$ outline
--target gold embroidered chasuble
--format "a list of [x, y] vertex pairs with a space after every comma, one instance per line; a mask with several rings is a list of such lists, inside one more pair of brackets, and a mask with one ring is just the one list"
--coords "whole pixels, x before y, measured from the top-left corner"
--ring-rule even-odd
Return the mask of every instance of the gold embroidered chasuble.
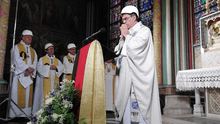
[[[47, 96], [51, 89], [51, 75], [49, 75], [49, 78], [44, 77], [43, 79], [43, 83], [44, 97], [44, 102], [45, 102], [47, 98], [46, 99], [46, 94]], [[43, 65], [51, 65], [49, 58], [46, 56], [45, 55], [42, 59], [43, 63]], [[55, 85], [58, 84], [59, 84], [59, 78], [55, 73]], [[57, 58], [54, 58], [53, 62], [54, 60], [54, 65], [57, 66], [59, 65], [59, 62]]]
[[[25, 103], [26, 99], [25, 101], [26, 96], [25, 98], [26, 94], [26, 90], [21, 84], [19, 80], [18, 81], [18, 105], [20, 108], [24, 108], [26, 106]], [[24, 45], [23, 45], [20, 43], [17, 44], [18, 47], [20, 56], [22, 57], [24, 62], [27, 64], [27, 60], [29, 57], [25, 48]], [[32, 107], [33, 91], [33, 82], [30, 86], [29, 99], [29, 105], [27, 106]], [[30, 46], [31, 58], [32, 64], [33, 64], [35, 57], [35, 53], [33, 48], [31, 47]], [[33, 80], [32, 76], [31, 79]]]
[[[70, 80], [72, 80], [72, 74], [65, 74], [65, 79]], [[73, 57], [72, 59], [68, 54], [67, 56], [66, 56], [69, 63], [74, 63]]]

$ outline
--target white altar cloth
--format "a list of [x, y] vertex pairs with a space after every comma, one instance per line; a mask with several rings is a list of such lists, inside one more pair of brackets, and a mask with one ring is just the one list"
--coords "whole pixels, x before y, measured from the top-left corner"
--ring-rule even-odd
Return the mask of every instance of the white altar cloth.
[[194, 90], [200, 88], [220, 88], [220, 67], [213, 67], [209, 68], [196, 69], [188, 70], [184, 70], [178, 71], [176, 78], [176, 88], [180, 90]]

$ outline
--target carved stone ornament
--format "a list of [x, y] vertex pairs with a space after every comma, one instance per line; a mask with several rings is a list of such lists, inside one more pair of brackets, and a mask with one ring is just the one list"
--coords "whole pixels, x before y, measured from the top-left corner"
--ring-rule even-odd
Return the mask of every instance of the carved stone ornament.
[[217, 12], [210, 14], [201, 18], [200, 19], [200, 43], [201, 45], [204, 49], [206, 51], [217, 49], [220, 49], [220, 11], [217, 11]]

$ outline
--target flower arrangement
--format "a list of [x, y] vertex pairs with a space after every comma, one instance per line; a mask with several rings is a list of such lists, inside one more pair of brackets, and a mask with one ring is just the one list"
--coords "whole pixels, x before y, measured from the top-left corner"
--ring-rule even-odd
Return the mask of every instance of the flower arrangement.
[[80, 91], [75, 89], [73, 84], [74, 82], [75, 81], [63, 80], [63, 82], [60, 82], [60, 86], [58, 85], [57, 84], [57, 88], [49, 92], [49, 94], [47, 97], [46, 95], [47, 99], [42, 105], [41, 109], [36, 113], [35, 112], [35, 116], [33, 117], [31, 122], [28, 122], [28, 124], [68, 124], [81, 123], [86, 124], [84, 121], [85, 118], [80, 119], [77, 123], [75, 116], [72, 111], [73, 111], [74, 107], [75, 107], [76, 110], [78, 108], [77, 103], [77, 93]]

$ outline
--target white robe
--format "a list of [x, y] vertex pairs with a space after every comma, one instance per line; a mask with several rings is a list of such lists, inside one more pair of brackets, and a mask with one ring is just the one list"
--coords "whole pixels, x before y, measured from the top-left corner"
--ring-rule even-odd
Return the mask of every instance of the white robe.
[[73, 57], [73, 63], [70, 63], [67, 58], [67, 56], [64, 56], [63, 60], [64, 72], [63, 79], [65, 79], [65, 75], [68, 74], [72, 74], [73, 69], [74, 65], [74, 63], [76, 55], [73, 55], [69, 53], [68, 54], [72, 59]]
[[[112, 63], [109, 63], [105, 62], [106, 67], [104, 71], [105, 73], [105, 85], [106, 89], [105, 87], [106, 91], [105, 89], [106, 93], [106, 110], [109, 111], [114, 111], [113, 96], [114, 95], [113, 92], [113, 76], [115, 75], [116, 71], [117, 70], [113, 70], [112, 67]], [[110, 69], [110, 72], [108, 72], [108, 69]]]
[[[58, 72], [55, 70], [50, 70], [50, 65], [43, 65], [43, 61], [42, 56], [39, 60], [38, 64], [37, 65], [37, 75], [35, 89], [34, 97], [33, 108], [33, 114], [35, 114], [40, 108], [42, 103], [43, 105], [44, 101], [44, 94], [43, 83], [43, 79], [44, 77], [49, 78], [49, 75], [51, 75], [51, 90], [54, 89], [54, 84], [57, 83], [53, 81], [55, 81], [55, 75], [57, 75], [57, 77], [60, 77], [63, 72], [63, 68], [64, 68], [62, 63], [58, 60], [59, 64], [57, 67]], [[51, 65], [51, 59], [54, 59], [55, 57], [56, 56], [50, 57], [47, 55], [46, 55], [49, 58], [50, 62]]]
[[[24, 75], [25, 72], [28, 67], [31, 67], [35, 69], [35, 71], [27, 77], [31, 78], [30, 77], [30, 76], [34, 78], [35, 78], [36, 74], [37, 56], [36, 52], [34, 51], [35, 52], [35, 56], [33, 64], [32, 64], [30, 48], [29, 45], [25, 45], [23, 41], [21, 41], [21, 45], [22, 43], [25, 47], [26, 51], [30, 51], [27, 53], [30, 57], [27, 60], [27, 65], [25, 62], [21, 56], [20, 58], [19, 50], [17, 45], [15, 45], [14, 50], [15, 51], [11, 51], [12, 58], [11, 63], [12, 64], [16, 65], [15, 66], [13, 77], [13, 81], [11, 85], [11, 98], [17, 105], [18, 95], [18, 91], [17, 93], [18, 87], [18, 75]], [[11, 102], [10, 103], [9, 117], [16, 117], [14, 116], [22, 117], [26, 117], [26, 115], [22, 112]], [[30, 84], [27, 84], [26, 91], [25, 105], [26, 107], [21, 109], [29, 116], [31, 113], [31, 108], [33, 107], [28, 107], [29, 102], [29, 98]], [[27, 82], [22, 82], [25, 83]]]
[[154, 49], [151, 32], [149, 28], [145, 26], [140, 22], [139, 22], [129, 30], [130, 34], [125, 37], [125, 41], [120, 40], [118, 45], [115, 48], [115, 52], [120, 55], [117, 61], [117, 68], [119, 69], [119, 73], [116, 77], [115, 92], [115, 105], [119, 115], [119, 120], [121, 120], [124, 114], [125, 108], [128, 102], [128, 98], [130, 97], [131, 86], [133, 86], [136, 97], [140, 110], [141, 114], [143, 117], [146, 123], [151, 124], [162, 124], [159, 96], [157, 77], [156, 68], [155, 69]]

